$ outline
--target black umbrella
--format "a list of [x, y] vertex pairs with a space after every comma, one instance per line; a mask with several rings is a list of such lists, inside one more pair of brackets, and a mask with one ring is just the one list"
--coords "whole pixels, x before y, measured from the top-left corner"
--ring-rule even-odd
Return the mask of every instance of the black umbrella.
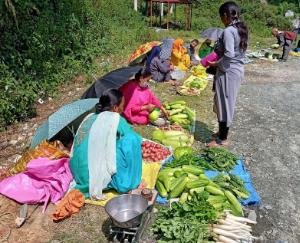
[[103, 93], [105, 91], [109, 89], [114, 88], [118, 89], [119, 88], [129, 80], [133, 78], [136, 73], [143, 67], [139, 66], [131, 66], [129, 67], [125, 67], [114, 70], [103, 76], [90, 86], [88, 90], [87, 89], [83, 95], [82, 95], [81, 99], [94, 98], [99, 98]]
[[201, 33], [201, 36], [207, 39], [213, 40], [216, 41], [219, 39], [223, 32], [223, 29], [219, 28], [209, 28], [205, 30]]

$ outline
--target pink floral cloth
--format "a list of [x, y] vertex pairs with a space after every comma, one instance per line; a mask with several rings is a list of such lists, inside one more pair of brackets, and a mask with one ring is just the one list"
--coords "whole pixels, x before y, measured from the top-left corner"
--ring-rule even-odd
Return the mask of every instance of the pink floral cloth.
[[14, 175], [5, 179], [0, 182], [0, 193], [22, 204], [26, 203], [31, 204], [44, 203], [44, 208], [44, 212], [49, 201], [55, 203], [61, 199], [69, 188], [69, 185], [73, 178], [69, 166], [69, 158], [64, 158], [56, 160], [50, 160], [47, 158], [39, 158], [30, 161], [27, 165], [25, 172]]
[[149, 87], [143, 88], [140, 87], [136, 81], [132, 80], [131, 80], [121, 87], [121, 90], [124, 96], [125, 102], [124, 110], [123, 114], [124, 116], [130, 123], [135, 124], [145, 125], [148, 124], [149, 120], [148, 118], [149, 112], [145, 110], [141, 110], [141, 107], [148, 104], [152, 104], [159, 108], [161, 108], [161, 104], [157, 97], [153, 94]]

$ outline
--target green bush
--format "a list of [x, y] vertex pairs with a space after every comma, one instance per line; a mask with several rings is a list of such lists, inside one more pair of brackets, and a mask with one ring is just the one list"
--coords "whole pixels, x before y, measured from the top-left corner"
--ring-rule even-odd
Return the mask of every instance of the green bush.
[[[132, 9], [132, 1], [116, 0], [51, 0], [47, 1], [33, 0], [5, 0], [0, 3], [0, 101], [0, 129], [16, 121], [35, 115], [34, 104], [38, 98], [44, 98], [55, 93], [57, 86], [78, 74], [94, 72], [99, 66], [99, 62], [108, 62], [113, 55], [123, 61], [138, 44], [162, 35], [169, 35], [169, 32], [156, 34], [149, 30], [144, 17]], [[288, 8], [299, 12], [297, 1], [291, 0], [284, 1], [272, 0], [273, 5], [262, 5], [259, 0], [240, 0], [244, 18], [249, 26], [251, 35], [265, 37], [270, 36], [270, 29], [274, 26], [281, 28], [289, 28], [290, 22], [282, 16]], [[218, 8], [223, 1], [200, 0], [193, 8], [192, 36], [209, 27], [223, 27], [218, 14]], [[178, 7], [178, 19], [184, 20], [183, 15], [184, 11], [183, 7]], [[112, 66], [106, 65], [103, 72]], [[178, 32], [178, 36], [184, 35]]]
[[1, 128], [15, 121], [24, 119], [34, 114], [34, 103], [39, 97], [43, 98], [49, 94], [53, 94], [56, 90], [57, 86], [77, 74], [91, 72], [95, 67], [95, 58], [116, 55], [123, 56], [128, 54], [127, 46], [135, 46], [137, 42], [144, 41], [150, 38], [146, 27], [146, 23], [140, 14], [133, 11], [130, 1], [116, 0], [112, 1], [90, 0], [52, 0], [48, 1], [32, 0], [6, 0], [0, 2], [0, 12], [2, 17], [0, 21], [0, 61], [1, 65], [0, 78], [0, 108], [0, 122]]

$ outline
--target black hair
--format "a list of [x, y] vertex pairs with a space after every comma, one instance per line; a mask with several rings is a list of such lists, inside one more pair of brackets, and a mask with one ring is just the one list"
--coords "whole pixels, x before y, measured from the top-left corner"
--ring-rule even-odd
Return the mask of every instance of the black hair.
[[225, 16], [225, 15], [230, 19], [231, 23], [231, 25], [235, 26], [237, 28], [240, 38], [240, 48], [245, 52], [248, 46], [248, 28], [244, 21], [240, 21], [240, 15], [241, 11], [239, 6], [234, 2], [232, 1], [228, 1], [221, 5], [219, 9], [219, 15], [221, 16]]
[[115, 106], [119, 106], [122, 101], [123, 96], [122, 92], [117, 89], [109, 89], [103, 93], [99, 99], [99, 101], [96, 105], [95, 107], [96, 109], [96, 114], [98, 114], [104, 111], [110, 111]]
[[199, 44], [199, 40], [198, 39], [194, 39], [190, 42], [194, 42], [198, 44], [197, 45]]
[[144, 68], [141, 68], [135, 75], [135, 80], [139, 80], [141, 76], [142, 77], [146, 77], [151, 76], [151, 72], [148, 70]]

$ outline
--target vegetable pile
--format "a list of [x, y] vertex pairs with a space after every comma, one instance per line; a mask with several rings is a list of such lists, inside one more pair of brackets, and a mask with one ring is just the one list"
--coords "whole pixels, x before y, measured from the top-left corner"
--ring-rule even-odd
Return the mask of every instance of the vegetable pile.
[[190, 146], [193, 144], [194, 140], [194, 139], [193, 135], [188, 134], [186, 131], [181, 131], [165, 130], [157, 129], [153, 131], [152, 136], [152, 140], [160, 143], [166, 146], [170, 146], [174, 149], [181, 146]]
[[184, 129], [179, 125], [174, 124], [170, 125], [160, 126], [159, 129], [166, 131], [171, 131], [169, 130], [178, 131], [184, 131]]
[[213, 224], [212, 229], [212, 235], [214, 236], [214, 240], [216, 241], [228, 243], [237, 243], [241, 241], [252, 242], [253, 238], [254, 240], [256, 238], [251, 235], [252, 230], [250, 225], [247, 224], [256, 224], [256, 221], [253, 221], [249, 219], [241, 217], [237, 217], [231, 214], [227, 211], [225, 211], [225, 215], [224, 219], [219, 217], [218, 224]]
[[205, 160], [209, 162], [212, 167], [219, 171], [230, 171], [237, 163], [237, 161], [238, 157], [234, 154], [227, 150], [223, 148], [215, 147], [217, 148], [210, 148], [204, 149], [201, 155]]
[[142, 146], [142, 157], [144, 161], [150, 162], [154, 162], [161, 161], [167, 158], [171, 155], [171, 153], [168, 148], [166, 148], [163, 146], [159, 144], [151, 142], [152, 141], [143, 141]]
[[208, 83], [208, 75], [207, 75], [205, 67], [201, 66], [203, 65], [200, 65], [192, 67], [191, 71], [192, 75], [187, 79], [184, 81], [183, 85], [177, 88], [177, 92], [182, 95], [191, 96], [195, 95], [199, 95], [203, 89], [204, 90], [207, 87]]
[[198, 194], [194, 194], [190, 200], [184, 203], [172, 203], [172, 208], [161, 208], [158, 214], [155, 222], [152, 226], [152, 230], [157, 236], [158, 234], [160, 238], [159, 242], [180, 242], [184, 243], [195, 242], [206, 242], [211, 236], [209, 224], [213, 222], [217, 219], [217, 214], [213, 207], [207, 202], [208, 194], [205, 192], [203, 192]]
[[[195, 154], [191, 147], [177, 147], [174, 152], [175, 159], [169, 163], [159, 172], [156, 184], [156, 189], [162, 197], [179, 201], [171, 204], [171, 208], [163, 208], [158, 211], [157, 217], [152, 229], [155, 234], [159, 238], [159, 242], [215, 242], [237, 243], [241, 241], [246, 242], [250, 242], [254, 238], [251, 234], [251, 227], [246, 223], [257, 223], [248, 219], [241, 217], [245, 214], [239, 200], [248, 198], [249, 194], [244, 185], [243, 180], [239, 177], [230, 173], [237, 162], [237, 156], [223, 148], [209, 148], [202, 150], [200, 154]], [[216, 176], [210, 179], [204, 173], [205, 170], [215, 170], [221, 172]]]
[[202, 150], [202, 151], [199, 155], [191, 154], [185, 155], [179, 158], [174, 160], [166, 165], [168, 167], [172, 167], [172, 168], [184, 165], [194, 165], [199, 167], [203, 169], [212, 170], [223, 171], [227, 171], [227, 172], [233, 169], [233, 168], [237, 163], [237, 156], [231, 152], [223, 148], [209, 148]]
[[175, 198], [180, 198], [179, 201], [183, 203], [190, 199], [194, 193], [200, 193], [206, 191], [209, 195], [207, 201], [214, 207], [216, 211], [221, 212], [225, 209], [231, 209], [235, 215], [243, 215], [243, 211], [241, 205], [235, 195], [229, 190], [225, 189], [221, 187], [212, 180], [209, 179], [204, 173], [203, 169], [199, 167], [192, 165], [182, 165], [184, 166], [173, 168], [165, 168], [159, 172], [158, 177], [156, 184], [156, 188], [162, 197]]
[[200, 95], [201, 91], [205, 89], [207, 87], [208, 83], [208, 82], [207, 78], [200, 78], [193, 75], [192, 74], [189, 78], [184, 81], [183, 85], [178, 87], [177, 90], [178, 93], [182, 95], [189, 96]]
[[249, 197], [249, 194], [244, 185], [244, 183], [242, 179], [237, 176], [230, 173], [227, 175], [223, 173], [222, 173], [217, 176], [213, 178], [213, 182], [214, 182], [224, 190], [228, 190], [232, 192], [237, 198], [241, 199], [245, 199]]
[[201, 65], [196, 65], [198, 66], [193, 66], [191, 69], [191, 71], [192, 75], [197, 76], [199, 78], [207, 78], [208, 76], [207, 72], [206, 74], [206, 69], [205, 67]]
[[175, 150], [173, 155], [175, 159], [179, 159], [181, 157], [185, 155], [192, 155], [194, 152], [192, 148], [187, 146], [182, 146], [184, 147], [177, 147]]
[[179, 125], [188, 130], [191, 130], [191, 126], [195, 123], [196, 113], [187, 106], [185, 101], [181, 100], [177, 100], [177, 101], [163, 103], [165, 108], [169, 113], [169, 119], [171, 123]]

